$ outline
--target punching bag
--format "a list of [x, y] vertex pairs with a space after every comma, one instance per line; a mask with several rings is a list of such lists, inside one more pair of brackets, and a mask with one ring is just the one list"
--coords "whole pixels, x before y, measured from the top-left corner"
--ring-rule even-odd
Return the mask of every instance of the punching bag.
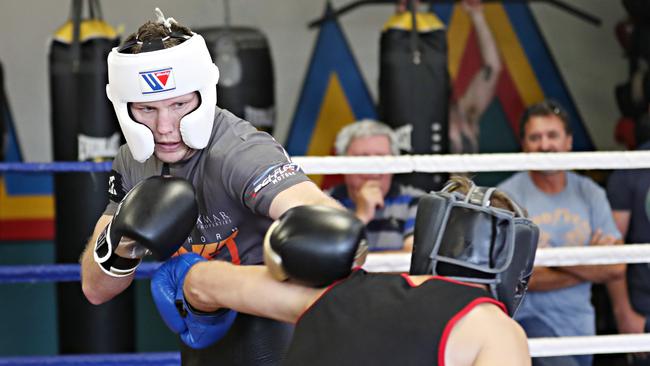
[[270, 49], [267, 39], [261, 31], [255, 28], [234, 26], [199, 28], [193, 30], [204, 37], [211, 55], [220, 72], [220, 78], [217, 87], [217, 105], [252, 123], [257, 128], [272, 134], [275, 121], [274, 77]]
[[[444, 24], [432, 13], [401, 12], [392, 16], [386, 24], [380, 38], [379, 110], [381, 120], [398, 130], [403, 140], [406, 133], [407, 154], [444, 154], [449, 152], [448, 125], [448, 108], [450, 93], [450, 80], [447, 65], [447, 44]], [[446, 180], [447, 174], [412, 173], [394, 176], [400, 183], [412, 185], [427, 191], [439, 189]], [[417, 26], [413, 27], [414, 20]]]
[[[49, 65], [51, 108], [51, 126], [53, 142], [53, 156], [55, 161], [104, 161], [114, 158], [121, 143], [121, 136], [118, 123], [112, 107], [105, 94], [105, 87], [107, 83], [107, 58], [109, 51], [120, 43], [116, 32], [101, 19], [98, 0], [87, 0], [90, 18], [81, 20], [83, 0], [72, 0], [72, 18], [55, 32], [49, 51]], [[106, 353], [134, 351], [133, 306], [133, 292], [129, 289], [109, 302], [100, 306], [91, 305], [83, 295], [80, 282], [59, 282], [57, 286], [59, 347], [60, 353]], [[55, 252], [58, 263], [77, 263], [81, 254], [93, 232], [94, 226], [107, 204], [108, 173], [59, 173], [54, 176], [56, 216]]]

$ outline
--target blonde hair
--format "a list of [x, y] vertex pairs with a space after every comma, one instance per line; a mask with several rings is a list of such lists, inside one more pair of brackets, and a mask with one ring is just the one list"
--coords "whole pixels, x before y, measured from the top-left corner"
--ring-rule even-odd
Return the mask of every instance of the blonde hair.
[[[528, 214], [524, 207], [519, 206], [516, 202], [505, 193], [499, 190], [495, 190], [490, 197], [490, 206], [492, 207], [499, 208], [514, 212], [515, 214], [520, 211], [523, 213], [523, 217], [527, 217]], [[468, 177], [460, 175], [452, 175], [450, 178], [446, 186], [452, 186], [448, 191], [451, 192], [456, 191], [465, 195], [475, 186], [474, 182]]]

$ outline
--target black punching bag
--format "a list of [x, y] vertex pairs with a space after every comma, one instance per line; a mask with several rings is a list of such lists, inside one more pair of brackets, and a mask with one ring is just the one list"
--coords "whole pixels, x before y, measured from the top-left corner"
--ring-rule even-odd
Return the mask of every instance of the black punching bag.
[[[55, 161], [100, 161], [113, 159], [121, 142], [119, 126], [111, 105], [105, 94], [105, 87], [107, 83], [107, 57], [112, 47], [118, 46], [119, 40], [115, 31], [100, 18], [98, 0], [87, 0], [90, 17], [81, 21], [83, 0], [72, 0], [72, 19], [57, 30], [50, 45], [49, 60], [53, 154]], [[100, 306], [91, 305], [83, 295], [80, 282], [69, 282], [57, 284], [59, 353], [106, 353], [134, 351], [133, 306], [133, 292], [129, 289], [109, 302]], [[108, 173], [61, 173], [54, 176], [56, 215], [56, 258], [58, 263], [77, 263], [82, 252], [93, 231], [95, 223], [108, 203], [107, 189]]]
[[257, 128], [272, 134], [275, 120], [274, 76], [270, 50], [267, 39], [261, 31], [255, 28], [234, 26], [220, 26], [193, 30], [204, 37], [211, 55], [220, 72], [220, 78], [217, 87], [217, 105], [252, 123]]
[[[405, 127], [410, 126], [410, 150], [404, 152], [412, 154], [444, 154], [449, 152], [448, 125], [448, 108], [450, 92], [450, 80], [447, 65], [447, 51], [446, 32], [443, 24], [433, 13], [422, 13], [404, 12], [392, 16], [384, 27], [380, 40], [379, 110], [381, 120], [398, 130], [409, 132]], [[416, 186], [426, 191], [438, 190], [446, 180], [448, 174], [438, 173], [433, 174], [413, 173], [394, 176], [400, 183]], [[417, 26], [412, 28], [414, 17]]]

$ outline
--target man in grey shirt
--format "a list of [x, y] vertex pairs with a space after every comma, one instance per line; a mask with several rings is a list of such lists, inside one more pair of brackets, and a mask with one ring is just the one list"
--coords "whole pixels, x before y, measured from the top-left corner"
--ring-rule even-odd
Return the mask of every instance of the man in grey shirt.
[[[95, 252], [98, 239], [118, 210], [118, 204], [129, 190], [145, 178], [156, 175], [168, 175], [186, 178], [194, 186], [199, 207], [199, 217], [193, 230], [182, 245], [178, 253], [195, 252], [206, 258], [246, 265], [262, 263], [262, 238], [270, 223], [290, 208], [301, 205], [317, 204], [341, 207], [305, 176], [299, 167], [291, 161], [283, 149], [270, 135], [258, 131], [247, 122], [216, 106], [216, 85], [219, 73], [209, 54], [204, 39], [157, 10], [159, 18], [154, 22], [147, 22], [108, 55], [109, 79], [107, 94], [113, 104], [127, 142], [115, 158], [109, 180], [109, 204], [97, 223], [93, 234], [82, 257], [82, 287], [85, 295], [92, 304], [101, 304], [118, 295], [132, 283], [135, 269], [146, 252], [137, 243], [121, 240], [109, 259], [114, 264], [108, 267], [98, 262]], [[266, 319], [243, 315], [238, 317], [228, 335], [213, 347], [197, 350], [181, 345], [182, 364], [187, 365], [217, 364], [224, 365], [272, 365], [278, 363], [290, 338], [291, 328], [287, 325]]]

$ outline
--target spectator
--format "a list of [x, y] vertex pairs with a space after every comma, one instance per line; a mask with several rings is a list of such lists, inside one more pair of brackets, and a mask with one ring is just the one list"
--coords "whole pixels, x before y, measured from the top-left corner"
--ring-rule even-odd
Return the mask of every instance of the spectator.
[[[607, 189], [608, 197], [612, 206], [614, 219], [619, 230], [625, 239], [625, 243], [650, 243], [650, 169], [640, 169], [638, 170], [621, 170], [613, 172], [609, 179]], [[624, 333], [637, 333], [650, 332], [650, 281], [650, 268], [648, 264], [628, 264], [626, 276], [619, 280], [611, 282], [608, 287], [619, 332]], [[635, 121], [635, 137], [638, 150], [650, 150], [650, 120], [647, 115]], [[633, 354], [632, 366], [645, 366], [650, 365], [650, 357], [644, 354]]]
[[[410, 251], [412, 247], [414, 222], [418, 199], [425, 192], [410, 186], [405, 186], [393, 181], [393, 174], [346, 174], [344, 178], [344, 184], [335, 187], [330, 191], [331, 195], [349, 209], [354, 212], [357, 217], [366, 224], [370, 250], [401, 250]], [[337, 156], [371, 156], [398, 155], [399, 151], [393, 130], [385, 124], [371, 120], [363, 120], [344, 127], [337, 135], [335, 145]]]
[[[498, 186], [528, 210], [531, 218], [541, 228], [539, 247], [554, 247], [600, 245], [612, 245], [620, 241], [620, 235], [613, 220], [610, 207], [603, 189], [590, 179], [565, 170], [519, 172]], [[625, 268], [624, 264], [558, 267], [535, 267], [529, 286], [529, 292], [516, 317], [527, 333], [528, 337], [583, 336], [595, 334], [595, 312], [590, 300], [591, 283], [604, 283], [622, 277]], [[567, 114], [560, 105], [552, 101], [544, 101], [528, 108], [521, 119], [521, 143], [523, 152], [567, 152], [572, 150], [572, 135]], [[566, 357], [535, 358], [532, 365], [591, 365], [592, 355]]]

